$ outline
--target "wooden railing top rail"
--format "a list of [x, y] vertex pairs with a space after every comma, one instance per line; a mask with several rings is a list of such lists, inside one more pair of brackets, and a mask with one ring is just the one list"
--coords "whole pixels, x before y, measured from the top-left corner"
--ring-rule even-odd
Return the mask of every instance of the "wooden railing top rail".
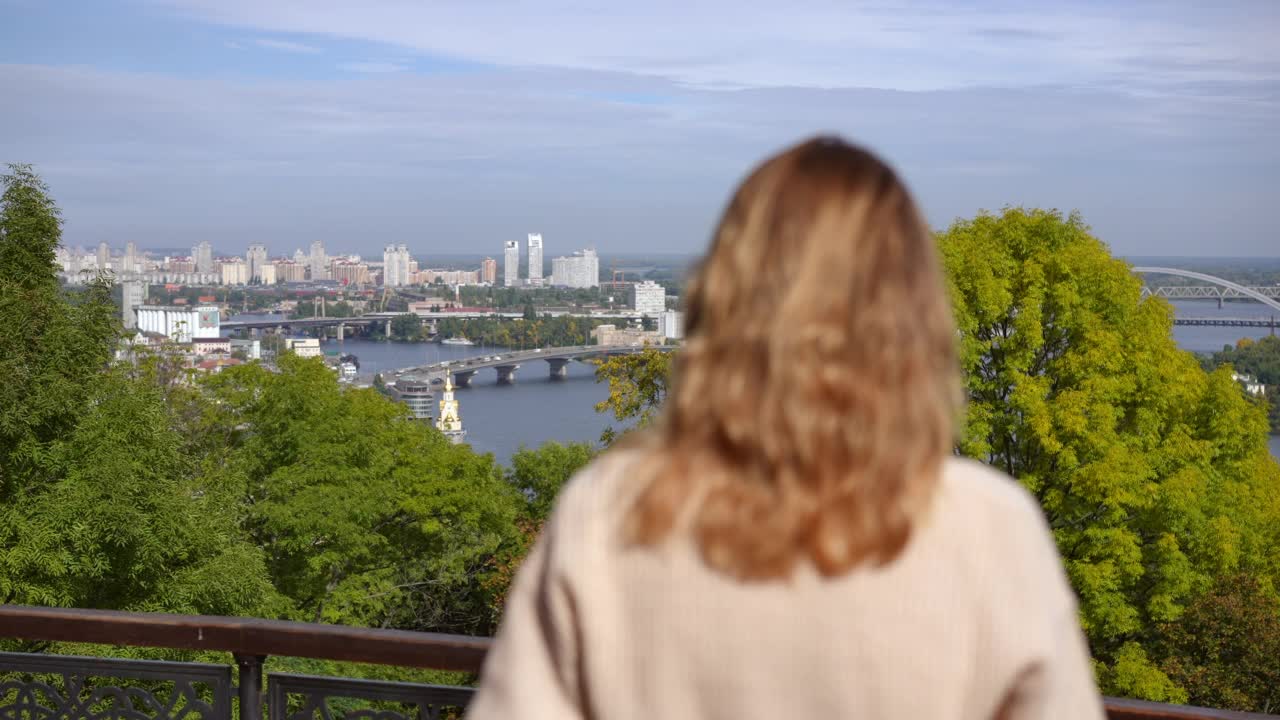
[[[371, 629], [311, 623], [240, 618], [0, 605], [0, 638], [226, 651], [243, 656], [289, 656], [472, 672], [478, 672], [492, 641], [488, 638], [408, 631]], [[1147, 702], [1120, 698], [1104, 698], [1110, 720], [1274, 720], [1277, 716]]]
[[371, 629], [311, 623], [243, 618], [0, 605], [0, 637], [21, 639], [222, 651], [244, 655], [301, 657], [472, 672], [478, 672], [491, 642], [489, 638], [396, 630]]

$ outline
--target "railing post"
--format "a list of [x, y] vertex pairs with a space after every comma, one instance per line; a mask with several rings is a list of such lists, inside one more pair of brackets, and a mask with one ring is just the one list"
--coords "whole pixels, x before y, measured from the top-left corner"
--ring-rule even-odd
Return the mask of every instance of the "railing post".
[[239, 720], [262, 720], [263, 696], [263, 664], [265, 660], [265, 656], [235, 653], [233, 656], [238, 666], [238, 680]]

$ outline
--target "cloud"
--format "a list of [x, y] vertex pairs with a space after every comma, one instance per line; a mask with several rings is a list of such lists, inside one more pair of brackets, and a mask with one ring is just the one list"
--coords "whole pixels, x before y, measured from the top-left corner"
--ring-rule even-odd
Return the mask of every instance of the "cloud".
[[[1208, 77], [1219, 83], [1251, 83], [1253, 76], [1234, 67], [1242, 60], [1277, 60], [1280, 49], [1272, 37], [1280, 21], [1280, 3], [1243, 0], [1222, 4], [1162, 3], [1039, 3], [1033, 11], [988, 1], [884, 0], [873, 4], [838, 0], [780, 3], [769, 0], [710, 0], [698, 3], [664, 0], [642, 3], [602, 3], [585, 13], [577, 0], [543, 0], [531, 3], [410, 3], [388, 0], [352, 4], [344, 0], [156, 0], [204, 21], [257, 30], [354, 39], [495, 66], [548, 67], [643, 74], [704, 88], [796, 87], [893, 89], [919, 91], [985, 86], [1018, 87], [1040, 84], [1133, 88]], [[1131, 77], [1125, 57], [1160, 58], [1160, 66]]]
[[255, 44], [264, 48], [302, 54], [318, 54], [323, 51], [314, 46], [292, 41], [266, 38], [259, 38], [254, 40]]
[[195, 233], [217, 238], [220, 251], [267, 238], [274, 252], [321, 237], [336, 250], [371, 252], [392, 240], [411, 242], [416, 252], [486, 251], [532, 227], [543, 228], [557, 252], [595, 244], [605, 252], [641, 248], [657, 251], [698, 251], [732, 185], [764, 154], [813, 132], [838, 131], [879, 151], [904, 172], [935, 225], [1008, 203], [1080, 209], [1102, 237], [1124, 252], [1263, 254], [1274, 242], [1260, 189], [1280, 183], [1280, 148], [1274, 144], [1274, 110], [1092, 88], [1046, 87], [909, 92], [868, 89], [760, 88], [729, 91], [700, 88], [664, 78], [617, 72], [503, 68], [457, 73], [373, 73], [332, 80], [198, 78], [59, 67], [0, 65], [0, 84], [20, 113], [0, 113], [0, 158], [34, 162], [50, 182], [66, 214], [68, 243], [138, 240], [148, 245], [182, 244]]
[[409, 69], [407, 65], [399, 63], [389, 62], [367, 61], [365, 62], [353, 62], [341, 63], [337, 66], [339, 70], [346, 72], [361, 73], [394, 73], [403, 72]]

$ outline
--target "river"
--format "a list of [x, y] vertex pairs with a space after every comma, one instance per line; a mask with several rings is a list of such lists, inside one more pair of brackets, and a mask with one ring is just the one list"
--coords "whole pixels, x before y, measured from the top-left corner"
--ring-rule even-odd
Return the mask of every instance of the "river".
[[[594, 367], [577, 361], [569, 365], [566, 379], [551, 381], [545, 361], [525, 363], [517, 372], [517, 383], [497, 386], [495, 370], [481, 370], [469, 388], [458, 388], [457, 395], [468, 442], [478, 451], [491, 453], [504, 464], [521, 445], [535, 447], [548, 440], [595, 442], [613, 418], [594, 412], [593, 406], [607, 397], [607, 388], [594, 382]], [[502, 352], [503, 348], [425, 344], [389, 343], [356, 338], [343, 341], [328, 340], [323, 343], [324, 351], [350, 353], [359, 357], [362, 377], [369, 380], [373, 374], [441, 361]], [[1261, 337], [1269, 332], [1266, 328], [1175, 326], [1173, 336], [1182, 348], [1197, 352], [1213, 352], [1243, 337]], [[1179, 315], [1191, 317], [1269, 317], [1272, 310], [1256, 303], [1229, 303], [1220, 311], [1214, 301], [1178, 301], [1173, 303]], [[1269, 438], [1272, 455], [1280, 459], [1280, 436]]]

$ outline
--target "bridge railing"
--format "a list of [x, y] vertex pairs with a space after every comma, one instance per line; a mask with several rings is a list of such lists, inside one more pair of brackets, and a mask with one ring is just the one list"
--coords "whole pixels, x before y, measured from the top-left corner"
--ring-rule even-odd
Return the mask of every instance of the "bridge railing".
[[[190, 616], [77, 609], [55, 609], [0, 605], [0, 638], [41, 643], [55, 642], [96, 643], [119, 647], [150, 647], [230, 653], [229, 665], [52, 655], [41, 652], [0, 653], [0, 717], [69, 720], [125, 719], [136, 720], [262, 720], [264, 711], [270, 720], [387, 720], [434, 719], [455, 716], [472, 699], [473, 687], [388, 682], [271, 672], [264, 674], [263, 663], [272, 655], [459, 671], [476, 675], [492, 642], [487, 638], [228, 617]], [[1251, 720], [1270, 716], [1106, 697], [1105, 706], [1111, 720]]]

